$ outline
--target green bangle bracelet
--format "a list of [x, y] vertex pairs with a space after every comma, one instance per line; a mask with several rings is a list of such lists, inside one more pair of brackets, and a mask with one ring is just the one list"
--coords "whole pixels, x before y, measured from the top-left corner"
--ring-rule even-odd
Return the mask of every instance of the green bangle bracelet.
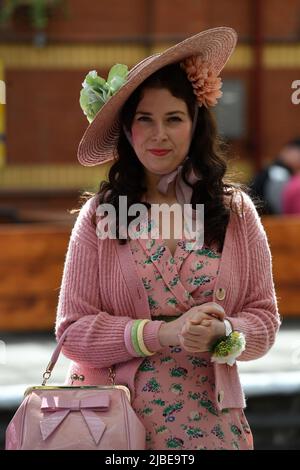
[[137, 354], [139, 354], [139, 356], [146, 357], [146, 356], [141, 350], [139, 346], [137, 335], [137, 331], [138, 327], [142, 320], [135, 320], [131, 328], [131, 338], [132, 344]]

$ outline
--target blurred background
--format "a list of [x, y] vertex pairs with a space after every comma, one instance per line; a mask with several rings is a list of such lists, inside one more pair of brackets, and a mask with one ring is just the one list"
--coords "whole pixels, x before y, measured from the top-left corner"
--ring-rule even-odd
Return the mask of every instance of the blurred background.
[[[239, 34], [238, 46], [221, 74], [223, 82], [223, 95], [215, 111], [220, 132], [230, 147], [230, 154], [234, 157], [229, 167], [236, 180], [249, 185], [253, 194], [261, 198], [260, 213], [269, 239], [273, 260], [274, 280], [283, 324], [275, 345], [265, 357], [249, 363], [238, 363], [247, 399], [246, 415], [253, 431], [255, 448], [260, 449], [300, 449], [300, 147], [300, 0], [231, 0], [77, 0], [1, 0], [0, 5], [0, 449], [4, 446], [5, 428], [21, 401], [26, 385], [38, 385], [55, 346], [54, 323], [65, 254], [71, 229], [76, 216], [69, 213], [70, 209], [79, 207], [79, 196], [84, 191], [97, 191], [101, 180], [106, 179], [110, 163], [98, 167], [85, 168], [77, 162], [77, 147], [88, 123], [79, 105], [79, 95], [82, 83], [89, 70], [96, 70], [103, 78], [114, 63], [125, 63], [130, 67], [150, 54], [161, 51], [193, 34], [216, 26], [232, 26]], [[63, 383], [69, 361], [61, 357], [50, 383]]]

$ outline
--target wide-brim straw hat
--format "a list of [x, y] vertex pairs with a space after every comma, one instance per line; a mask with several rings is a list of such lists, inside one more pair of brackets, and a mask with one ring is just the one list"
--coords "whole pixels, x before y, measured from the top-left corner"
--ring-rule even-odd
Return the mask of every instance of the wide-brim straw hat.
[[135, 89], [146, 79], [152, 74], [167, 65], [179, 62], [191, 56], [196, 56], [201, 55], [202, 59], [210, 63], [214, 73], [218, 75], [224, 67], [234, 50], [237, 42], [237, 34], [235, 30], [230, 27], [218, 27], [203, 31], [191, 37], [190, 37], [160, 53], [149, 56], [134, 66], [129, 72], [126, 81], [116, 93], [104, 104], [86, 130], [80, 142], [78, 149], [78, 159], [81, 164], [85, 166], [92, 166], [99, 165], [114, 159], [117, 157], [117, 146], [120, 130], [120, 124], [119, 115], [122, 108], [126, 101]]

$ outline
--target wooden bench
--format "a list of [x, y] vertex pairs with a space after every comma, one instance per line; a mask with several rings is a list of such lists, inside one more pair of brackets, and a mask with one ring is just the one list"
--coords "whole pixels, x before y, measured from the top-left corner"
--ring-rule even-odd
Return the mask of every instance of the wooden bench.
[[[53, 330], [64, 262], [71, 230], [71, 224], [53, 223], [9, 224], [0, 224], [0, 331]], [[281, 316], [300, 316], [300, 217], [292, 217], [264, 216], [262, 220], [267, 233], [272, 252], [274, 280]]]
[[53, 330], [64, 261], [70, 235], [71, 228], [63, 225], [33, 223], [31, 224], [5, 224], [0, 226], [0, 331]]
[[268, 237], [273, 261], [273, 270], [274, 282], [279, 305], [279, 311], [282, 316], [298, 316], [300, 319], [300, 216], [265, 216], [261, 218]]

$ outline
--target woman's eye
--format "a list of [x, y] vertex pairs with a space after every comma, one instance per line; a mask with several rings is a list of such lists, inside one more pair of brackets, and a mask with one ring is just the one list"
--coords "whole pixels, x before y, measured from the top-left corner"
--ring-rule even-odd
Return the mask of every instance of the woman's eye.
[[[173, 117], [169, 117], [168, 120], [170, 122], [180, 122], [183, 120], [180, 117], [176, 116], [171, 116]], [[136, 119], [139, 121], [144, 121], [142, 122], [148, 121], [146, 122], [151, 121], [151, 118], [147, 116], [141, 116]]]
[[171, 117], [170, 116], [169, 121], [173, 122], [171, 121], [177, 122], [181, 121], [181, 118], [177, 116], [172, 116], [174, 117]]
[[137, 119], [139, 121], [149, 121], [150, 119], [150, 118], [146, 116], [142, 116]]

